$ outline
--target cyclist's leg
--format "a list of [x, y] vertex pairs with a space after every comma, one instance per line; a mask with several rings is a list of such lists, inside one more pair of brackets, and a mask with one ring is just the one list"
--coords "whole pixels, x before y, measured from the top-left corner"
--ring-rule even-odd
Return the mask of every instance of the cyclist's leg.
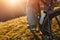
[[36, 30], [36, 25], [37, 27], [36, 23], [37, 25], [35, 14], [34, 16], [35, 12], [34, 9], [30, 7], [28, 7], [27, 12], [27, 16], [29, 27], [30, 31], [33, 33], [35, 40], [40, 40], [38, 36], [36, 35], [34, 31]]
[[39, 0], [35, 1], [37, 0], [28, 0], [27, 3], [26, 11], [27, 13], [27, 17], [30, 29], [32, 30], [35, 29], [37, 22], [38, 19], [37, 14], [39, 10], [38, 3], [39, 5]]
[[27, 10], [27, 16], [29, 27], [31, 30], [35, 30], [36, 22], [35, 13], [34, 15], [35, 12], [33, 8], [29, 7], [28, 6], [26, 12]]

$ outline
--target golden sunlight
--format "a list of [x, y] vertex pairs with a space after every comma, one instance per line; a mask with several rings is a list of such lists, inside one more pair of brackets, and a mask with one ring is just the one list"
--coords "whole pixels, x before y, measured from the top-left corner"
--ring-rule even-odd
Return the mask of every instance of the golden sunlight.
[[23, 0], [7, 0], [7, 3], [11, 5], [17, 4], [18, 3], [22, 1]]
[[9, 3], [16, 3], [22, 0], [8, 0]]
[[10, 17], [11, 18], [16, 16], [17, 15], [22, 16], [20, 15], [25, 15], [26, 13], [26, 0], [0, 0], [0, 11], [1, 9], [0, 14], [0, 19], [4, 19], [5, 21], [5, 19]]

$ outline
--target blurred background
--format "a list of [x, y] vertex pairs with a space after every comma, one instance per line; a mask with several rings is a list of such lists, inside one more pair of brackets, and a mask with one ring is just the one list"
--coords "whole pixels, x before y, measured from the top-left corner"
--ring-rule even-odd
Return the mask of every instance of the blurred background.
[[20, 16], [24, 16], [26, 13], [26, 9], [25, 11], [26, 5], [26, 0], [0, 0], [0, 20], [2, 21], [10, 19], [16, 17]]

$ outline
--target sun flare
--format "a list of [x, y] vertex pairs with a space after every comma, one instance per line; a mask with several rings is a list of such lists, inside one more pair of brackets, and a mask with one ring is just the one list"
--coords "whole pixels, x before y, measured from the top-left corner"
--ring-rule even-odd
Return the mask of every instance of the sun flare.
[[8, 4], [13, 5], [18, 3], [22, 0], [7, 0]]

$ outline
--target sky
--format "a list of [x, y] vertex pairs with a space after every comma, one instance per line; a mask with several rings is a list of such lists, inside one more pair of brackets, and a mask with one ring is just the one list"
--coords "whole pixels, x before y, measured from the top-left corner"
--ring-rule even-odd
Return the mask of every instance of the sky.
[[0, 19], [6, 19], [4, 18], [14, 17], [16, 15], [25, 15], [26, 9], [25, 10], [26, 6], [26, 0], [0, 0]]
[[[25, 8], [26, 8], [26, 0], [0, 0], [0, 20], [2, 18], [3, 19], [4, 18], [4, 19], [8, 17], [15, 16], [15, 15], [24, 15], [26, 11]], [[5, 18], [4, 17], [5, 17]]]

